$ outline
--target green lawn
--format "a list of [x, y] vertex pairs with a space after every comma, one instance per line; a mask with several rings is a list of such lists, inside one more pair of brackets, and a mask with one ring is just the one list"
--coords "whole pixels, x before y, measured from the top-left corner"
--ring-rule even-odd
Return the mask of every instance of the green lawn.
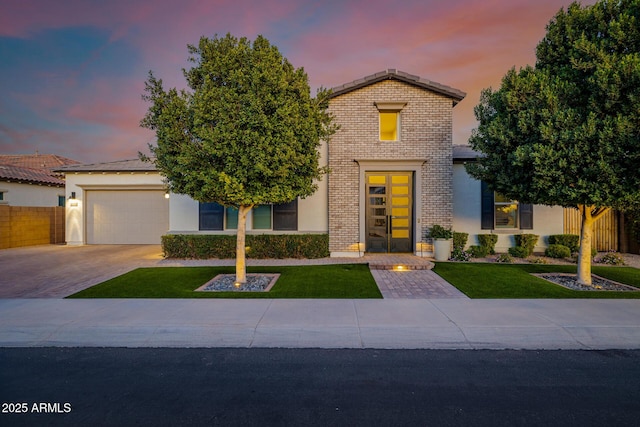
[[235, 272], [234, 267], [174, 267], [140, 268], [87, 289], [70, 296], [67, 298], [348, 298], [383, 298], [366, 264], [342, 265], [267, 267], [250, 267], [246, 270], [250, 273], [280, 273], [280, 277], [269, 292], [193, 292], [218, 274], [231, 274]]
[[[576, 273], [576, 265], [501, 264], [483, 263], [458, 263], [448, 262], [436, 264], [434, 271], [446, 280], [471, 298], [640, 298], [640, 292], [586, 291], [574, 291], [533, 276], [529, 273], [542, 273], [553, 272]], [[629, 267], [611, 267], [593, 266], [592, 273], [615, 281], [640, 288], [640, 270]]]

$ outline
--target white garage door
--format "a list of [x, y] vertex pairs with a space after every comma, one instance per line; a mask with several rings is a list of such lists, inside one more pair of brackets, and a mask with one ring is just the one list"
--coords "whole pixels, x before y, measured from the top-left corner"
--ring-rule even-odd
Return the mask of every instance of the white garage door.
[[164, 196], [164, 192], [155, 190], [97, 191], [86, 191], [86, 228], [88, 244], [160, 244], [161, 236], [166, 233], [169, 227], [169, 201]]

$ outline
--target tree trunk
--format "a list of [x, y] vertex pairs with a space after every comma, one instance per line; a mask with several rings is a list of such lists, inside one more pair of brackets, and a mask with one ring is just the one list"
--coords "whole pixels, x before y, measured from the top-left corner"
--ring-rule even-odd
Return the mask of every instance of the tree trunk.
[[246, 236], [246, 219], [248, 214], [252, 208], [252, 206], [239, 206], [238, 211], [237, 238], [236, 247], [236, 284], [242, 284], [246, 283], [246, 252], [245, 248]]
[[591, 252], [593, 237], [593, 224], [607, 212], [611, 209], [607, 207], [600, 207], [581, 205], [578, 208], [582, 215], [581, 233], [580, 242], [580, 249], [578, 259], [577, 281], [581, 284], [592, 286], [591, 269], [591, 261], [592, 259]]
[[579, 208], [582, 215], [580, 246], [578, 261], [577, 277], [578, 283], [586, 285], [592, 285], [591, 270], [591, 250], [593, 230], [593, 220], [591, 212], [591, 207], [582, 205]]

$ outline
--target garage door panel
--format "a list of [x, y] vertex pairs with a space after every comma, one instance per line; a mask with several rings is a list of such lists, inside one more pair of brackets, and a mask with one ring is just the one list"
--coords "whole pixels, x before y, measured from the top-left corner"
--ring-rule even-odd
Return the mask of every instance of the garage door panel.
[[166, 233], [169, 227], [169, 207], [163, 191], [137, 190], [119, 191], [90, 191], [86, 192], [87, 214], [86, 229], [87, 227], [87, 244], [159, 244], [161, 236]]

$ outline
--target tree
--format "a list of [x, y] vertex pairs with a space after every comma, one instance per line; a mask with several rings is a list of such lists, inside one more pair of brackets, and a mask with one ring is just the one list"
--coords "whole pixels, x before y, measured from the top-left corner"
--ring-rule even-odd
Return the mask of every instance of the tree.
[[492, 189], [510, 198], [522, 202], [578, 208], [582, 214], [581, 241], [578, 265], [578, 282], [591, 285], [591, 246], [593, 222], [611, 208], [625, 210], [640, 200], [640, 0], [635, 0], [598, 1], [594, 6], [582, 7], [574, 2], [566, 11], [560, 10], [547, 26], [547, 34], [537, 47], [537, 61], [535, 67], [528, 66], [518, 71], [511, 69], [504, 77], [499, 90], [485, 89], [475, 110], [479, 125], [470, 138], [470, 146], [484, 154], [477, 163], [468, 165], [467, 170], [473, 177], [487, 182]]
[[155, 164], [172, 192], [187, 195], [200, 202], [216, 202], [224, 206], [238, 208], [236, 263], [236, 283], [246, 282], [245, 245], [246, 218], [253, 206], [264, 204], [280, 204], [313, 194], [317, 188], [317, 182], [326, 171], [324, 167], [319, 167], [319, 145], [335, 131], [331, 116], [327, 113], [328, 91], [320, 89], [315, 98], [311, 97], [307, 76], [302, 68], [295, 69], [267, 39], [259, 35], [252, 44], [246, 37], [238, 39], [228, 34], [224, 37], [201, 38], [198, 46], [188, 45], [192, 69], [182, 71], [190, 90], [164, 89], [162, 81], [149, 72], [143, 99], [152, 103], [140, 125], [156, 132], [157, 146], [149, 145]]

